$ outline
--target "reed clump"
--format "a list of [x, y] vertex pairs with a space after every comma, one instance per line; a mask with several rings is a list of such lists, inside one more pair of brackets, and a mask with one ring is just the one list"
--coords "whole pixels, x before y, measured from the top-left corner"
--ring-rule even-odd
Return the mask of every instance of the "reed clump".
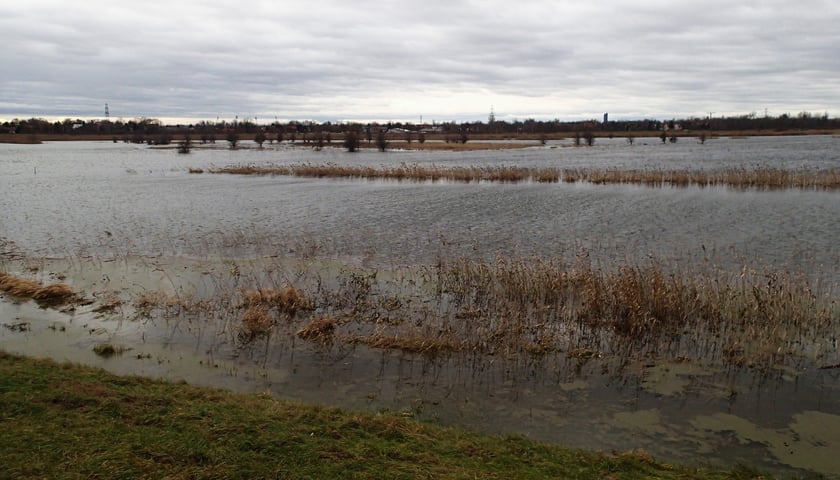
[[685, 271], [671, 272], [656, 262], [642, 266], [625, 265], [609, 270], [594, 267], [582, 262], [570, 264], [560, 260], [497, 258], [493, 262], [462, 258], [436, 266], [442, 302], [459, 309], [451, 325], [476, 348], [487, 351], [524, 349], [531, 352], [574, 351], [581, 348], [596, 352], [615, 353], [631, 346], [635, 356], [657, 355], [663, 352], [696, 357], [702, 352], [690, 351], [692, 345], [718, 344], [717, 355], [724, 361], [733, 361], [740, 355], [740, 363], [752, 365], [766, 364], [773, 357], [804, 353], [822, 338], [830, 337], [837, 327], [840, 309], [835, 299], [814, 293], [803, 277], [787, 273], [755, 271], [745, 268], [736, 275], [720, 271]]
[[338, 322], [333, 316], [319, 316], [310, 321], [310, 322], [296, 332], [296, 335], [303, 340], [321, 342], [332, 340], [337, 328]]
[[0, 290], [13, 297], [31, 299], [42, 305], [49, 306], [59, 306], [67, 303], [74, 299], [75, 295], [71, 287], [63, 283], [59, 283], [45, 286], [36, 281], [22, 278], [6, 273], [0, 273]]
[[243, 175], [278, 175], [323, 178], [387, 179], [401, 181], [495, 182], [502, 183], [526, 182], [545, 183], [565, 183], [586, 182], [594, 184], [636, 184], [652, 186], [698, 187], [727, 186], [738, 188], [779, 189], [788, 188], [830, 190], [840, 189], [840, 169], [808, 170], [791, 170], [769, 167], [751, 169], [743, 168], [733, 168], [721, 170], [631, 170], [586, 168], [520, 167], [502, 166], [492, 167], [470, 166], [446, 167], [402, 164], [398, 166], [376, 167], [329, 164], [318, 165], [300, 164], [296, 165], [262, 166], [232, 166], [211, 170], [209, 172]]
[[397, 350], [410, 353], [427, 354], [438, 354], [464, 351], [464, 343], [460, 341], [450, 338], [437, 336], [430, 336], [416, 333], [412, 334], [389, 335], [381, 333], [362, 336], [353, 336], [348, 339], [351, 343], [367, 345], [372, 348], [383, 349]]
[[[146, 292], [138, 296], [132, 301], [132, 305], [139, 316], [148, 318], [155, 314], [159, 314], [167, 318], [185, 314], [197, 314], [215, 311], [217, 308], [212, 300], [202, 299], [190, 294], [176, 295], [178, 294], [170, 294], [159, 290]], [[219, 300], [225, 299], [226, 295], [223, 295]]]
[[[464, 354], [484, 356], [559, 355], [581, 361], [599, 357], [646, 361], [661, 358], [676, 358], [766, 369], [777, 363], [805, 360], [829, 366], [840, 362], [836, 339], [840, 326], [840, 302], [827, 291], [815, 289], [803, 275], [757, 268], [720, 268], [706, 262], [693, 267], [675, 267], [653, 257], [640, 264], [624, 263], [603, 266], [593, 262], [585, 251], [574, 257], [473, 257], [441, 258], [436, 264], [386, 271], [346, 268], [326, 278], [306, 265], [288, 266], [286, 272], [274, 264], [252, 271], [255, 287], [241, 288], [245, 273], [232, 270], [204, 300], [153, 292], [138, 297], [133, 303], [140, 315], [159, 313], [206, 320], [222, 319], [221, 332], [232, 334], [237, 349], [262, 336], [278, 343], [296, 338], [328, 345], [356, 345], [426, 354]], [[295, 286], [284, 282], [294, 274]]]
[[240, 339], [247, 342], [257, 337], [266, 335], [270, 332], [274, 324], [274, 321], [266, 306], [258, 305], [247, 308], [240, 319], [241, 326], [239, 334]]
[[301, 290], [290, 286], [280, 288], [265, 288], [246, 290], [242, 292], [242, 306], [246, 307], [263, 306], [276, 309], [280, 312], [293, 317], [299, 309], [311, 309], [311, 303], [305, 296]]
[[116, 355], [124, 353], [128, 349], [122, 345], [118, 345], [111, 343], [97, 343], [93, 348], [94, 353], [99, 356], [107, 358]]

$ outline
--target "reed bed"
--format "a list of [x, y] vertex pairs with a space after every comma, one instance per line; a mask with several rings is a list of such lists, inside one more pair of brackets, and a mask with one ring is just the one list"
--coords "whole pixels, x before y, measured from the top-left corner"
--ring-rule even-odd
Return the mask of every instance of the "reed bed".
[[475, 338], [479, 346], [490, 345], [541, 352], [554, 351], [572, 352], [575, 348], [614, 354], [630, 348], [635, 356], [711, 357], [739, 365], [768, 365], [787, 356], [828, 348], [836, 353], [836, 339], [840, 331], [840, 308], [836, 299], [826, 294], [816, 294], [804, 278], [790, 273], [758, 271], [745, 268], [735, 274], [717, 270], [670, 272], [657, 262], [642, 266], [625, 265], [611, 270], [594, 268], [584, 263], [569, 265], [560, 260], [502, 258], [491, 262], [461, 259], [438, 266], [440, 295], [461, 309], [461, 333], [480, 332]]
[[654, 259], [643, 264], [593, 265], [583, 253], [577, 259], [498, 257], [492, 259], [466, 258], [441, 259], [436, 265], [385, 272], [356, 268], [334, 273], [326, 280], [319, 271], [300, 264], [285, 269], [272, 265], [245, 273], [244, 267], [232, 278], [219, 278], [216, 290], [205, 300], [146, 294], [134, 303], [140, 314], [150, 315], [149, 305], [156, 305], [161, 316], [223, 319], [218, 330], [233, 335], [230, 344], [245, 349], [257, 341], [290, 342], [296, 339], [325, 346], [355, 345], [430, 355], [530, 356], [559, 355], [582, 361], [594, 358], [618, 358], [620, 363], [674, 358], [769, 370], [773, 365], [806, 362], [819, 365], [840, 364], [837, 338], [840, 333], [840, 302], [827, 291], [815, 289], [802, 275], [744, 267], [736, 272], [703, 265], [695, 269], [669, 267]]
[[700, 187], [723, 186], [738, 188], [779, 189], [789, 188], [827, 190], [840, 189], [840, 169], [812, 170], [793, 170], [765, 167], [751, 169], [743, 168], [734, 168], [722, 170], [632, 170], [583, 168], [576, 169], [549, 167], [482, 167], [478, 166], [448, 167], [413, 165], [404, 164], [392, 167], [373, 167], [329, 164], [322, 165], [301, 164], [281, 166], [232, 166], [211, 170], [211, 173], [246, 175], [276, 175], [325, 178], [385, 179], [403, 181], [497, 182], [504, 183], [524, 182], [547, 183], [565, 183], [586, 182], [594, 184], [638, 184], [652, 186]]

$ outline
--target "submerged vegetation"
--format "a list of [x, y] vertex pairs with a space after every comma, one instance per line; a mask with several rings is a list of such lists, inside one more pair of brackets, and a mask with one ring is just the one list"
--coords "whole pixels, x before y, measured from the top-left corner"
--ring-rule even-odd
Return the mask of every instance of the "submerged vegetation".
[[[385, 179], [403, 181], [505, 182], [569, 183], [586, 182], [597, 184], [639, 184], [651, 186], [701, 187], [726, 186], [741, 188], [775, 189], [790, 188], [828, 190], [840, 189], [840, 169], [814, 170], [790, 170], [766, 167], [750, 169], [742, 168], [732, 168], [721, 170], [633, 170], [582, 168], [481, 167], [477, 166], [455, 167], [441, 167], [404, 164], [392, 167], [373, 167], [331, 164], [318, 165], [308, 164], [296, 165], [255, 166], [251, 165], [226, 167], [210, 170], [211, 173], [246, 175], [279, 175], [324, 178], [342, 178]], [[190, 169], [191, 173], [199, 173], [197, 169]]]
[[585, 253], [572, 262], [557, 258], [442, 258], [436, 265], [392, 270], [343, 269], [330, 278], [313, 263], [302, 263], [290, 268], [270, 261], [235, 268], [236, 277], [218, 277], [215, 290], [205, 299], [146, 293], [133, 302], [143, 316], [229, 319], [221, 329], [235, 334], [231, 342], [243, 347], [259, 339], [276, 343], [295, 338], [328, 345], [366, 345], [373, 348], [428, 354], [465, 354], [482, 357], [558, 355], [579, 358], [599, 357], [621, 369], [630, 362], [667, 359], [770, 370], [776, 364], [832, 365], [840, 362], [836, 339], [840, 326], [840, 305], [830, 292], [818, 290], [803, 277], [792, 273], [746, 268], [733, 272], [706, 265], [695, 269], [671, 269], [654, 259], [644, 265], [623, 264], [608, 268], [594, 265]]
[[32, 299], [42, 305], [49, 306], [59, 306], [71, 301], [75, 296], [73, 290], [66, 284], [60, 283], [44, 286], [40, 283], [32, 280], [22, 278], [6, 273], [0, 272], [0, 291], [5, 293], [13, 297], [24, 299]]
[[218, 479], [297, 478], [511, 478], [737, 479], [770, 478], [743, 466], [732, 470], [694, 469], [661, 463], [639, 450], [609, 454], [584, 452], [543, 444], [515, 436], [494, 437], [426, 424], [394, 414], [355, 413], [332, 408], [277, 401], [265, 395], [240, 395], [204, 388], [108, 374], [100, 370], [22, 358], [0, 352], [0, 406], [4, 413], [1, 419], [0, 456], [3, 460], [2, 478], [195, 478]]

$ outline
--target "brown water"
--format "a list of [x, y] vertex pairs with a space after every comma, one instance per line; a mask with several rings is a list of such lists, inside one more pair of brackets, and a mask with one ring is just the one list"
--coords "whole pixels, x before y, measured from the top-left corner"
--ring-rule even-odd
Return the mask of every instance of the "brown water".
[[[327, 280], [343, 263], [383, 268], [434, 263], [437, 258], [461, 255], [564, 255], [585, 248], [605, 263], [646, 258], [650, 254], [677, 263], [691, 264], [710, 257], [723, 266], [763, 265], [805, 273], [823, 289], [831, 290], [840, 278], [840, 201], [837, 193], [793, 190], [780, 191], [583, 185], [408, 183], [187, 174], [187, 168], [246, 163], [352, 162], [362, 164], [432, 163], [439, 165], [597, 166], [623, 168], [719, 168], [738, 166], [837, 168], [839, 139], [827, 137], [784, 137], [642, 145], [603, 140], [591, 148], [534, 148], [525, 150], [458, 153], [402, 152], [347, 154], [339, 150], [198, 150], [184, 157], [167, 150], [108, 143], [55, 144], [0, 147], [0, 250], [22, 252], [23, 260], [7, 255], [0, 268], [49, 280], [53, 272], [101, 303], [110, 294], [128, 297], [161, 288], [175, 294], [210, 294], [231, 266], [270, 255], [319, 262]], [[0, 311], [0, 349], [98, 365], [119, 372], [180, 379], [244, 391], [270, 391], [279, 397], [375, 410], [385, 409], [494, 433], [517, 433], [578, 447], [611, 451], [641, 447], [661, 458], [697, 464], [745, 462], [781, 472], [802, 469], [831, 475], [840, 470], [833, 452], [840, 448], [840, 369], [817, 369], [815, 364], [786, 365], [767, 373], [695, 362], [614, 364], [615, 358], [577, 359], [565, 355], [492, 357], [410, 355], [347, 345], [318, 346], [285, 335], [242, 347], [230, 331], [230, 319], [211, 315], [138, 318], [129, 304], [104, 315], [93, 311], [97, 303], [66, 314], [4, 299]], [[98, 342], [118, 343], [131, 349], [107, 360], [91, 352]]]

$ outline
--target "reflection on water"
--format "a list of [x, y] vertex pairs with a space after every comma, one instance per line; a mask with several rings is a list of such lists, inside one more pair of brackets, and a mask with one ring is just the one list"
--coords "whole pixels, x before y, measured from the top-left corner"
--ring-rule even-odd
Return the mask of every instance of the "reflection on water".
[[[317, 259], [328, 266], [318, 281], [335, 282], [341, 267], [362, 264], [385, 272], [401, 265], [432, 265], [442, 257], [510, 255], [556, 256], [585, 249], [606, 267], [617, 261], [633, 262], [650, 256], [690, 266], [712, 258], [718, 264], [765, 266], [806, 274], [825, 292], [840, 280], [840, 206], [836, 193], [804, 191], [735, 191], [724, 188], [652, 188], [635, 186], [459, 184], [190, 175], [186, 168], [248, 163], [313, 163], [477, 165], [708, 169], [756, 165], [787, 168], [829, 168], [838, 166], [837, 139], [826, 137], [711, 139], [702, 145], [683, 138], [677, 145], [600, 139], [593, 148], [550, 147], [484, 152], [363, 152], [352, 156], [336, 149], [197, 150], [186, 156], [167, 150], [107, 143], [0, 145], [0, 251], [23, 250], [26, 261], [5, 260], [0, 268], [66, 274], [74, 286], [100, 301], [111, 292], [126, 298], [160, 290], [179, 297], [210, 295], [250, 258], [268, 256]], [[545, 355], [418, 355], [378, 350], [351, 343], [317, 344], [286, 333], [244, 345], [237, 339], [232, 318], [217, 311], [137, 317], [130, 303], [107, 315], [96, 314], [90, 305], [65, 314], [6, 301], [0, 302], [0, 324], [29, 323], [28, 332], [0, 326], [0, 349], [101, 365], [116, 371], [179, 378], [241, 390], [270, 390], [278, 396], [366, 409], [384, 409], [491, 432], [517, 432], [541, 439], [609, 451], [641, 447], [664, 459], [754, 464], [779, 471], [797, 467], [832, 475], [838, 469], [824, 449], [840, 448], [840, 443], [827, 427], [840, 419], [840, 367], [789, 364], [763, 371], [668, 358], [650, 362], [556, 352]], [[121, 342], [132, 349], [120, 356], [102, 360], [90, 351], [97, 342]], [[292, 267], [283, 278], [299, 281]], [[63, 256], [64, 263], [38, 259]]]

